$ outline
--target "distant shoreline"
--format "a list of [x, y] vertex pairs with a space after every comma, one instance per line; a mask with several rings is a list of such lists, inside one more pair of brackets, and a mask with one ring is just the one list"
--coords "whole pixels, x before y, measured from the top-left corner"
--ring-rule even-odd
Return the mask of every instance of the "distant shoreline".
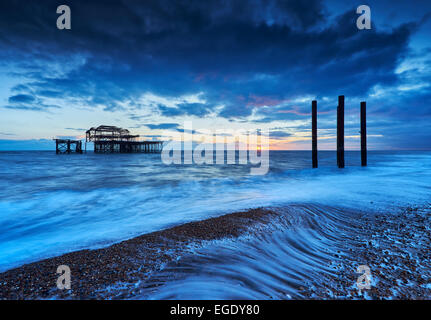
[[[377, 149], [368, 149], [367, 152], [431, 152], [431, 149]], [[55, 145], [54, 148], [40, 149], [30, 149], [8, 150], [0, 150], [0, 152], [21, 152], [25, 151], [32, 152], [53, 152], [55, 155]], [[271, 152], [311, 152], [311, 149], [306, 150], [300, 149], [270, 149]], [[319, 152], [336, 152], [336, 149], [330, 149], [332, 150], [324, 149], [319, 149]], [[350, 149], [346, 148], [345, 151], [348, 152], [360, 152], [360, 149]], [[87, 153], [92, 153], [95, 151], [91, 150], [87, 150]], [[233, 149], [225, 149], [228, 150], [235, 150]], [[182, 149], [177, 149], [180, 150]]]

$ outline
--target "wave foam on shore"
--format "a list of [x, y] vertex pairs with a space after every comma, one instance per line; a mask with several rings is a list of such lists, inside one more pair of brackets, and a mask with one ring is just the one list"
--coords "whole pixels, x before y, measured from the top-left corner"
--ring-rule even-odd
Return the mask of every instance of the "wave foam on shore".
[[[237, 299], [370, 298], [400, 298], [431, 299], [430, 229], [431, 211], [428, 205], [421, 208], [410, 208], [393, 212], [384, 211], [368, 212], [310, 204], [295, 204], [289, 206], [250, 210], [182, 225], [148, 234], [101, 249], [80, 251], [26, 265], [0, 274], [0, 297], [8, 299], [56, 298], [73, 299], [101, 298], [106, 299]], [[373, 276], [371, 289], [359, 293], [356, 286], [356, 266], [365, 264], [370, 267]], [[59, 291], [55, 285], [57, 277], [56, 269], [59, 264], [70, 265], [72, 272], [72, 290]]]

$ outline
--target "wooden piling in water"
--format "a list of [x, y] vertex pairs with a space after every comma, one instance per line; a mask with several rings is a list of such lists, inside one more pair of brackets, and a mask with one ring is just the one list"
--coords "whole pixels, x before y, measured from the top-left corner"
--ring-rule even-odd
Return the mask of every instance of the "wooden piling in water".
[[345, 166], [344, 155], [344, 97], [343, 95], [338, 97], [337, 118], [337, 164], [339, 168], [344, 168]]
[[366, 120], [366, 102], [361, 102], [360, 107], [361, 131], [360, 129], [361, 139], [361, 165], [363, 166], [367, 166], [367, 141]]
[[317, 168], [318, 166], [317, 139], [317, 101], [313, 99], [312, 104], [312, 166], [313, 168]]

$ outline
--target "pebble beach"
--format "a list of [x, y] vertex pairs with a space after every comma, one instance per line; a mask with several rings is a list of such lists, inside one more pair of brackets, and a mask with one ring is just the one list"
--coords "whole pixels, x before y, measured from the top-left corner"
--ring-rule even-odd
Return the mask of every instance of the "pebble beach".
[[[24, 265], [0, 274], [0, 299], [132, 299], [151, 286], [163, 286], [163, 282], [152, 285], [152, 277], [170, 264], [181, 265], [183, 256], [193, 256], [196, 250], [221, 239], [233, 242], [246, 235], [268, 232], [290, 208], [261, 208], [245, 211], [232, 213], [219, 217], [184, 224], [144, 235], [96, 250], [82, 250]], [[426, 206], [402, 208], [396, 212], [355, 213], [357, 219], [350, 222], [349, 228], [357, 230], [356, 235], [347, 241], [339, 241], [325, 267], [332, 271], [309, 278], [296, 288], [297, 294], [285, 298], [300, 299], [431, 299], [431, 209]], [[371, 289], [359, 291], [356, 285], [357, 274], [356, 267], [362, 264], [368, 265], [372, 272]], [[71, 290], [59, 290], [55, 284], [59, 275], [56, 272], [58, 265], [68, 265], [71, 270]], [[295, 210], [307, 210], [308, 206], [296, 205]]]

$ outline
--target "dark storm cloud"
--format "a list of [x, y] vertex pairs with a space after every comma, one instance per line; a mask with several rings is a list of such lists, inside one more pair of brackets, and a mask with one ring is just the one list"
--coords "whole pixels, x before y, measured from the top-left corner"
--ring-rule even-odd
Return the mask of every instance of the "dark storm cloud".
[[150, 129], [178, 129], [180, 125], [177, 123], [163, 123], [161, 124], [146, 124], [142, 125], [145, 126], [149, 128]]
[[[176, 123], [162, 123], [158, 124], [143, 124], [135, 127], [140, 127], [144, 126], [148, 128], [153, 130], [157, 129], [162, 130], [174, 130], [183, 133], [195, 134], [199, 134], [199, 132], [195, 130], [191, 130], [182, 128], [180, 124]], [[147, 135], [145, 135], [148, 137], [151, 137]]]
[[62, 97], [62, 93], [60, 91], [52, 90], [41, 90], [35, 93], [37, 94], [37, 95], [45, 97], [54, 98]]
[[[193, 116], [202, 117], [209, 116], [216, 106], [225, 106], [219, 110], [219, 116], [238, 120], [245, 119], [254, 112], [266, 122], [277, 120], [296, 120], [308, 117], [309, 103], [298, 104], [291, 102], [295, 97], [307, 95], [318, 97], [329, 96], [336, 98], [338, 94], [360, 99], [366, 96], [374, 86], [397, 86], [401, 75], [394, 72], [401, 59], [412, 54], [408, 47], [410, 38], [423, 21], [426, 11], [417, 20], [382, 30], [373, 25], [373, 30], [359, 31], [356, 27], [356, 6], [345, 12], [329, 12], [322, 0], [207, 0], [85, 1], [76, 0], [69, 3], [72, 11], [72, 30], [57, 30], [56, 25], [58, 1], [4, 1], [0, 3], [0, 58], [4, 64], [14, 66], [10, 73], [27, 80], [14, 88], [7, 107], [34, 110], [46, 110], [44, 99], [51, 98], [74, 99], [90, 105], [104, 105], [107, 111], [121, 110], [123, 101], [135, 101], [142, 93], [147, 91], [168, 97], [176, 97], [186, 94], [202, 92], [207, 103], [181, 103], [174, 107], [158, 104], [160, 115], [171, 117]], [[387, 115], [389, 106], [384, 102], [381, 111], [391, 118], [428, 116], [429, 106], [414, 97], [401, 97], [418, 107], [411, 113], [399, 106], [393, 107], [393, 114]], [[318, 103], [322, 118], [328, 117], [324, 112], [333, 109], [334, 105]], [[33, 104], [24, 99], [36, 98]]]
[[200, 103], [182, 103], [177, 105], [177, 107], [169, 107], [159, 104], [158, 107], [162, 115], [170, 117], [171, 116], [176, 116], [193, 115], [201, 117], [205, 116], [211, 112], [211, 106], [206, 104]]
[[18, 94], [20, 95], [16, 95], [9, 97], [9, 103], [31, 103], [35, 101], [35, 97], [34, 97], [30, 95], [22, 94]]
[[21, 84], [14, 86], [11, 88], [12, 93], [13, 92], [27, 92], [31, 91], [31, 88], [29, 86]]
[[[268, 1], [248, 0], [226, 1], [178, 1], [74, 1], [70, 4], [72, 11], [72, 30], [62, 31], [55, 29], [57, 1], [30, 1], [23, 5], [19, 0], [0, 4], [0, 22], [1, 42], [8, 50], [2, 50], [1, 55], [8, 60], [14, 57], [45, 59], [49, 61], [72, 54], [82, 54], [86, 60], [79, 70], [63, 78], [49, 78], [40, 71], [27, 69], [40, 82], [37, 87], [57, 88], [71, 96], [75, 91], [89, 97], [89, 87], [96, 86], [99, 102], [113, 101], [146, 89], [171, 95], [201, 89], [219, 100], [223, 92], [230, 94], [270, 93], [280, 96], [313, 92], [330, 94], [336, 90], [351, 94], [363, 94], [375, 83], [389, 83], [396, 80], [393, 70], [399, 58], [405, 51], [409, 36], [414, 28], [413, 24], [400, 26], [388, 33], [373, 31], [358, 32], [355, 21], [357, 16], [353, 10], [339, 16], [335, 22], [324, 28], [314, 28], [324, 22], [325, 10], [321, 1]], [[242, 112], [230, 104], [221, 114], [227, 116], [248, 115], [251, 108]], [[269, 74], [278, 78], [274, 83], [267, 82], [255, 77], [256, 74]], [[184, 112], [177, 115], [194, 113], [184, 104]], [[198, 116], [207, 112], [196, 105]], [[165, 109], [167, 115], [176, 114], [174, 110]]]
[[11, 96], [8, 100], [9, 104], [3, 107], [9, 109], [21, 110], [42, 111], [46, 111], [51, 108], [60, 108], [55, 105], [46, 104], [40, 99], [30, 94], [19, 94]]
[[273, 130], [269, 132], [269, 136], [271, 139], [282, 140], [287, 138], [291, 136], [293, 134], [283, 131], [282, 131]]
[[45, 105], [41, 104], [37, 105], [32, 105], [18, 104], [16, 105], [5, 105], [4, 108], [14, 110], [34, 111], [41, 111], [45, 112], [49, 110], [47, 109], [54, 108], [60, 108], [59, 106], [53, 105]]

